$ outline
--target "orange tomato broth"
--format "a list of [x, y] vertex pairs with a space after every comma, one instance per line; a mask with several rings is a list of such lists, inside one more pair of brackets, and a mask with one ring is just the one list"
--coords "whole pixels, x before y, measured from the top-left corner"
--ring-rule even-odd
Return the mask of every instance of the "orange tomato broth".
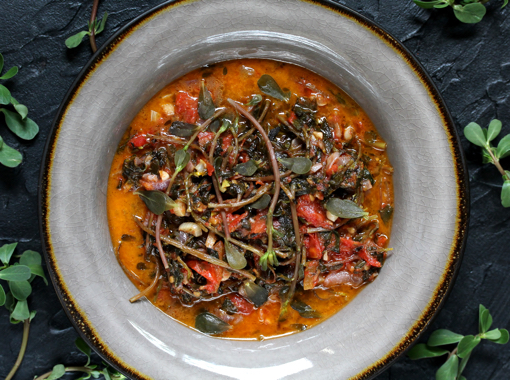
[[[121, 145], [138, 133], [155, 134], [169, 130], [164, 124], [170, 117], [175, 101], [175, 95], [180, 91], [185, 91], [194, 97], [198, 97], [202, 77], [213, 97], [216, 107], [228, 106], [227, 99], [231, 98], [246, 105], [253, 94], [261, 94], [256, 81], [264, 74], [270, 74], [282, 88], [291, 91], [290, 105], [294, 104], [298, 96], [310, 96], [311, 89], [305, 85], [310, 84], [321, 93], [326, 104], [320, 107], [320, 115], [328, 115], [331, 128], [335, 125], [343, 134], [349, 126], [362, 139], [366, 131], [377, 133], [373, 124], [364, 111], [344, 92], [330, 82], [316, 74], [301, 67], [276, 61], [251, 59], [245, 59], [219, 63], [195, 70], [169, 84], [160, 91], [144, 106], [133, 120], [121, 141]], [[330, 289], [296, 290], [296, 296], [321, 314], [321, 319], [302, 318], [298, 312], [289, 307], [284, 321], [279, 321], [280, 302], [275, 295], [271, 295], [266, 303], [249, 315], [236, 314], [228, 317], [232, 328], [221, 335], [222, 338], [241, 339], [265, 339], [277, 337], [308, 329], [335, 314], [354, 298], [365, 285], [355, 288], [343, 284]], [[150, 284], [155, 274], [154, 264], [144, 261], [143, 233], [134, 221], [134, 216], [146, 217], [147, 207], [126, 183], [118, 189], [119, 181], [123, 181], [122, 168], [124, 160], [132, 155], [130, 149], [121, 147], [114, 156], [108, 181], [107, 204], [109, 227], [114, 250], [118, 250], [120, 260], [127, 271], [131, 272], [131, 280], [141, 291], [146, 287], [139, 282]], [[391, 221], [385, 225], [378, 211], [385, 205], [393, 205], [393, 194], [392, 169], [385, 151], [377, 150], [363, 146], [363, 153], [371, 158], [368, 168], [375, 179], [375, 185], [365, 193], [363, 206], [370, 214], [379, 216], [379, 233], [390, 237]], [[194, 329], [195, 316], [202, 311], [212, 312], [222, 304], [223, 297], [189, 306], [183, 306], [177, 298], [173, 298], [168, 288], [164, 286], [148, 295], [149, 301], [176, 321]], [[276, 114], [286, 110], [274, 102], [265, 120], [272, 120]], [[123, 241], [119, 250], [119, 244], [123, 235], [132, 235], [134, 239]]]

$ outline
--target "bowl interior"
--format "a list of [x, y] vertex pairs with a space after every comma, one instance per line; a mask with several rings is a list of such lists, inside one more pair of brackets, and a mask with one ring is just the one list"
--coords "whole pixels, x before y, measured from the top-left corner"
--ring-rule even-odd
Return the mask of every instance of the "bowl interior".
[[[464, 234], [460, 229], [461, 206], [458, 161], [455, 156], [456, 143], [438, 102], [417, 68], [378, 34], [346, 13], [339, 13], [311, 3], [297, 1], [213, 0], [180, 3], [163, 7], [121, 35], [112, 50], [84, 75], [62, 112], [51, 147], [47, 175], [45, 228], [48, 253], [57, 290], [80, 328], [101, 353], [135, 378], [181, 378], [185, 376], [220, 378], [348, 378], [356, 375], [367, 377], [409, 343], [404, 340], [427, 323], [431, 306], [442, 298], [437, 292], [449, 283], [459, 241]], [[194, 69], [210, 63], [240, 58], [268, 58], [296, 64], [316, 72], [344, 89], [368, 114], [387, 143], [390, 159], [395, 169], [395, 209], [390, 246], [395, 248], [376, 281], [367, 287], [344, 309], [318, 326], [299, 334], [261, 342], [222, 340], [201, 335], [173, 321], [146, 301], [130, 305], [128, 299], [137, 291], [117, 264], [111, 245], [106, 216], [106, 185], [111, 162], [120, 138], [132, 119], [146, 102], [169, 82]]]

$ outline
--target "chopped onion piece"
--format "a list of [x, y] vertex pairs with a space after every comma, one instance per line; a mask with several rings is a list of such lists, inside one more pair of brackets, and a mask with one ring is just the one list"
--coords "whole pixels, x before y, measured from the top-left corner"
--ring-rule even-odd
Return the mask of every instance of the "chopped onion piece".
[[310, 174], [311, 172], [312, 174], [316, 172], [322, 168], [322, 164], [321, 163], [317, 163], [313, 165], [310, 170]]
[[199, 225], [195, 223], [191, 222], [184, 222], [186, 223], [182, 223], [179, 227], [179, 230], [190, 234], [196, 237], [198, 237], [202, 235], [202, 231]]
[[157, 121], [161, 118], [161, 114], [153, 110], [151, 110], [151, 121]]
[[186, 205], [183, 203], [179, 201], [176, 201], [176, 205], [173, 209], [173, 213], [177, 216], [182, 217], [186, 215]]
[[216, 243], [217, 238], [215, 233], [211, 231], [210, 231], [206, 240], [205, 245], [208, 248], [213, 248], [215, 243]]
[[332, 214], [328, 211], [327, 210], [326, 215], [327, 217], [330, 221], [335, 222], [338, 218], [338, 217]]
[[167, 104], [162, 104], [162, 108], [165, 115], [167, 116], [171, 116], [175, 114], [174, 104], [173, 106], [173, 104], [165, 103]]

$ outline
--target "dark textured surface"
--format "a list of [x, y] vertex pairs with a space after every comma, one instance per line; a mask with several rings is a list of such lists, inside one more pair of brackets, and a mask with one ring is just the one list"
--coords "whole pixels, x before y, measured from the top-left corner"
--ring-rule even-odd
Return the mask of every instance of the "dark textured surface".
[[[21, 72], [6, 84], [16, 98], [29, 107], [29, 116], [39, 124], [41, 131], [33, 141], [25, 142], [12, 135], [0, 117], [0, 134], [8, 144], [20, 150], [24, 158], [23, 164], [13, 170], [0, 165], [0, 245], [19, 241], [18, 254], [27, 249], [41, 251], [37, 214], [38, 175], [45, 142], [58, 107], [76, 76], [92, 55], [87, 41], [75, 50], [67, 50], [64, 44], [66, 38], [84, 28], [89, 17], [92, 1], [38, 0], [0, 0], [0, 52], [4, 55], [6, 68], [17, 65]], [[503, 121], [503, 133], [510, 133], [510, 8], [501, 10], [502, 1], [492, 0], [484, 20], [479, 25], [465, 25], [457, 21], [450, 10], [421, 10], [409, 0], [345, 0], [339, 2], [352, 8], [378, 23], [400, 40], [420, 60], [442, 93], [459, 130], [472, 120], [485, 125], [494, 117]], [[444, 307], [425, 336], [437, 328], [448, 328], [463, 334], [476, 333], [478, 304], [482, 303], [491, 310], [496, 327], [510, 327], [510, 277], [506, 275], [510, 262], [508, 251], [510, 244], [510, 209], [503, 209], [500, 203], [501, 178], [496, 169], [482, 164], [479, 150], [462, 139], [468, 162], [471, 188], [471, 218], [468, 245], [457, 281]], [[84, 357], [73, 347], [77, 334], [67, 318], [51, 285], [47, 287], [39, 280], [35, 280], [33, 294], [29, 300], [30, 308], [39, 311], [32, 324], [27, 353], [15, 380], [30, 379], [49, 370], [56, 364], [78, 365], [84, 363]], [[469, 380], [508, 379], [510, 368], [510, 347], [486, 343], [477, 348], [464, 374]], [[105, 31], [98, 38], [98, 46], [122, 26], [151, 7], [160, 4], [161, 0], [102, 0], [98, 14], [108, 11], [109, 16]], [[7, 311], [0, 307], [0, 378], [4, 378], [15, 361], [21, 341], [22, 325], [10, 325]], [[414, 362], [402, 357], [389, 369], [376, 378], [382, 380], [432, 379], [443, 358]], [[505, 159], [503, 167], [510, 169], [510, 159]]]

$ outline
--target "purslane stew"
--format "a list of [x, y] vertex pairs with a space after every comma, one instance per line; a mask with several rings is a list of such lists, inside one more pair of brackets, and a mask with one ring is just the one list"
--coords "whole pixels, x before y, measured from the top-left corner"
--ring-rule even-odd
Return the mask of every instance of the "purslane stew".
[[115, 253], [123, 270], [140, 291], [130, 302], [145, 298], [177, 321], [204, 333], [224, 338], [247, 339], [266, 339], [305, 330], [334, 314], [354, 298], [363, 286], [376, 278], [386, 258], [393, 210], [392, 167], [386, 154], [386, 145], [363, 110], [341, 90], [325, 79], [301, 67], [269, 60], [236, 60], [203, 67], [187, 74], [165, 87], [144, 106], [126, 131], [113, 160], [108, 185], [108, 219]]

